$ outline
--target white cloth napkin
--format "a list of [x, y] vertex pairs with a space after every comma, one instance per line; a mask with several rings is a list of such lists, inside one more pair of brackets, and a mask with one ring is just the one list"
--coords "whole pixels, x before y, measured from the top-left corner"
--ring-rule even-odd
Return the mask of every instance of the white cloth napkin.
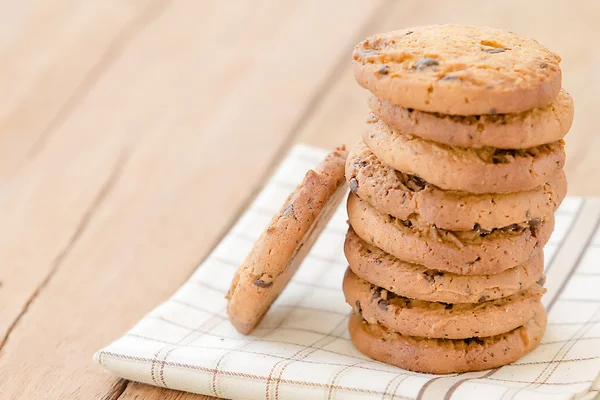
[[225, 295], [235, 270], [243, 260], [264, 227], [308, 169], [312, 168], [326, 155], [324, 150], [304, 145], [297, 145], [243, 216], [185, 284], [167, 301], [148, 314], [123, 336], [94, 355], [95, 360], [112, 373], [120, 377], [153, 385], [231, 399], [525, 399], [567, 399], [575, 397], [592, 398], [600, 389], [600, 381], [596, 381], [600, 367], [600, 199], [568, 197], [557, 212], [555, 231], [545, 250], [548, 293], [542, 299], [549, 311], [548, 329], [539, 347], [513, 364], [489, 371], [439, 376], [410, 372], [371, 360], [357, 351], [350, 342], [347, 330], [349, 307], [345, 302], [341, 287], [342, 278], [347, 265], [343, 253], [343, 243], [347, 225], [344, 203], [339, 208], [293, 279], [251, 337], [239, 335], [227, 320]]

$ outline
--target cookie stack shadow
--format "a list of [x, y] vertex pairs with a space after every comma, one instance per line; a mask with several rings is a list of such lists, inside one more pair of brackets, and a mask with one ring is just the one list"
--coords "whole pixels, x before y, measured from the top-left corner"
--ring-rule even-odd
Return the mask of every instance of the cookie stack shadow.
[[[554, 229], [554, 212], [566, 194], [567, 185], [563, 169], [565, 158], [563, 138], [570, 128], [573, 116], [573, 101], [561, 87], [560, 58], [533, 41], [507, 32], [485, 28], [442, 25], [393, 32], [369, 38], [358, 45], [353, 53], [356, 81], [371, 92], [370, 107], [362, 142], [350, 151], [346, 164], [346, 179], [351, 190], [347, 205], [350, 226], [344, 248], [349, 265], [342, 285], [346, 299], [353, 309], [349, 324], [351, 340], [360, 351], [374, 359], [414, 371], [433, 373], [448, 373], [483, 370], [511, 363], [538, 346], [546, 327], [546, 313], [542, 304], [544, 259], [542, 250]], [[474, 48], [462, 49], [461, 42], [475, 43]]]

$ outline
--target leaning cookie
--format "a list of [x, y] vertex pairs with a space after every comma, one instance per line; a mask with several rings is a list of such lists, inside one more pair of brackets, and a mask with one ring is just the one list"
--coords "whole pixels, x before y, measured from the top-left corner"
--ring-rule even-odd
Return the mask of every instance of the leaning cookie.
[[251, 333], [293, 275], [344, 195], [344, 165], [347, 154], [343, 146], [332, 152], [313, 170], [308, 171], [303, 181], [288, 198], [282, 208], [273, 218], [235, 274], [227, 296], [229, 319], [238, 331], [245, 334]]
[[387, 214], [381, 214], [377, 210], [354, 194], [349, 194], [347, 205], [349, 222], [358, 236], [367, 242], [404, 261], [420, 264], [429, 269], [446, 271], [464, 275], [478, 275], [495, 274], [524, 263], [540, 248], [548, 241], [554, 226], [554, 217], [552, 213], [545, 222], [537, 220], [484, 232], [478, 231], [447, 231], [425, 224], [416, 216], [406, 220], [399, 220]]
[[401, 106], [429, 112], [457, 115], [468, 115], [516, 113], [548, 105], [556, 98], [561, 86], [560, 57], [540, 45], [537, 41], [498, 29], [460, 25], [434, 25], [395, 31], [370, 37], [358, 44], [353, 53], [353, 67], [357, 82], [380, 98]]
[[506, 150], [491, 148], [481, 148], [453, 147], [400, 132], [379, 119], [375, 114], [370, 114], [363, 135], [364, 142], [383, 163], [397, 170], [410, 174], [417, 175], [426, 181], [446, 190], [464, 191], [474, 193], [507, 193], [531, 190], [548, 182], [554, 174], [565, 165], [564, 141], [559, 141], [527, 149], [513, 150]]
[[370, 324], [379, 324], [402, 335], [415, 336], [428, 338], [461, 339], [492, 336], [513, 330], [527, 323], [534, 315], [536, 306], [545, 291], [542, 287], [536, 284], [525, 290], [505, 298], [471, 304], [454, 304], [435, 302], [429, 302], [401, 297], [396, 294], [374, 285], [360, 278], [348, 269], [344, 277], [343, 286], [346, 302]]
[[535, 316], [524, 325], [508, 332], [490, 337], [462, 339], [431, 339], [402, 335], [389, 330], [378, 324], [370, 324], [363, 320], [358, 314], [354, 313], [349, 317], [349, 331], [352, 342], [359, 351], [375, 360], [417, 372], [443, 374], [485, 370], [502, 366], [515, 361], [535, 348], [540, 342], [546, 328], [547, 320], [546, 312], [541, 304], [537, 303], [535, 310]]
[[558, 170], [547, 183], [531, 190], [521, 192], [501, 194], [474, 194], [463, 192], [442, 190], [415, 175], [405, 174], [383, 164], [362, 141], [349, 153], [346, 165], [346, 178], [352, 191], [362, 199], [367, 201], [382, 213], [386, 213], [400, 219], [406, 219], [412, 214], [419, 214], [425, 223], [447, 230], [468, 230], [477, 229], [490, 231], [495, 228], [528, 221], [534, 219], [544, 219], [556, 210], [566, 195], [567, 185], [564, 171]]
[[344, 246], [344, 251], [351, 270], [359, 277], [375, 285], [405, 297], [432, 302], [457, 303], [474, 303], [507, 297], [530, 287], [542, 279], [544, 265], [543, 258], [543, 251], [538, 250], [524, 263], [496, 274], [484, 275], [460, 275], [452, 273], [428, 269], [420, 265], [402, 261], [391, 255], [359, 238], [353, 230], [349, 227]]
[[373, 113], [398, 130], [426, 139], [453, 146], [472, 147], [491, 147], [509, 149], [525, 149], [561, 140], [569, 130], [573, 121], [574, 111], [573, 100], [566, 91], [561, 90], [555, 100], [550, 104], [541, 108], [537, 108], [514, 114], [494, 114], [470, 116], [448, 115], [436, 113], [430, 113], [395, 105], [371, 95], [369, 105]]

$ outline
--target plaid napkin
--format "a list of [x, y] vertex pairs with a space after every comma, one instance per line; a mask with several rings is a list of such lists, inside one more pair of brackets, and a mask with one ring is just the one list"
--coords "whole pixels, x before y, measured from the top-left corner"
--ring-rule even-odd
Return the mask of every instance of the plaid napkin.
[[600, 199], [568, 197], [557, 212], [555, 231], [545, 250], [548, 293], [542, 299], [549, 312], [548, 329], [539, 347], [513, 364], [488, 371], [440, 376], [410, 372], [371, 360], [358, 352], [351, 344], [346, 328], [350, 308], [345, 302], [341, 287], [342, 278], [347, 265], [343, 253], [343, 243], [347, 225], [344, 203], [339, 208], [291, 282], [251, 336], [239, 335], [227, 320], [225, 295], [235, 270], [243, 260], [264, 227], [308, 169], [314, 167], [325, 155], [325, 150], [298, 144], [292, 151], [258, 197], [227, 235], [184, 285], [167, 301], [148, 314], [123, 336], [95, 354], [94, 359], [113, 374], [127, 379], [163, 387], [232, 399], [473, 399], [548, 399], [593, 398], [600, 389], [600, 380], [596, 380], [600, 369]]

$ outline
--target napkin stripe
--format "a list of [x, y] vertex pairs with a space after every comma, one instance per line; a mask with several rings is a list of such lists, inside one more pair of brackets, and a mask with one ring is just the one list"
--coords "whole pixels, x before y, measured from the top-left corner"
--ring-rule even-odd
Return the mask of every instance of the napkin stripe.
[[[248, 373], [220, 370], [213, 368], [208, 368], [192, 364], [186, 363], [167, 361], [161, 361], [160, 363], [165, 365], [183, 369], [194, 370], [213, 374], [216, 373], [222, 375], [242, 378], [264, 382], [268, 381], [266, 377]], [[377, 395], [384, 395], [383, 391], [344, 386], [301, 381], [289, 379], [277, 378], [272, 378], [273, 381], [278, 381], [285, 384], [308, 387], [339, 390], [357, 393]], [[153, 359], [141, 357], [131, 356], [105, 351], [101, 351], [104, 356], [136, 363], [146, 364], [150, 363]], [[409, 399], [407, 396], [402, 399]]]
[[347, 265], [343, 252], [347, 216], [342, 203], [305, 259], [302, 266], [251, 336], [241, 336], [227, 321], [225, 294], [235, 271], [270, 218], [279, 208], [287, 191], [295, 187], [307, 170], [325, 155], [326, 151], [302, 145], [295, 147], [243, 215], [178, 292], [144, 318], [128, 333], [95, 355], [95, 359], [105, 368], [121, 377], [159, 386], [230, 398], [284, 400], [293, 398], [414, 399], [418, 400], [476, 398], [499, 400], [503, 394], [521, 399], [525, 394], [537, 398], [558, 389], [565, 398], [589, 391], [600, 367], [600, 316], [594, 315], [600, 304], [600, 292], [593, 288], [599, 275], [594, 258], [600, 245], [600, 234], [594, 232], [600, 217], [600, 200], [567, 197], [557, 212], [555, 233], [548, 243], [548, 259], [545, 272], [548, 277], [546, 303], [550, 305], [548, 332], [538, 348], [513, 364], [489, 371], [441, 376], [426, 375], [403, 370], [371, 360], [358, 352], [352, 345], [344, 323], [350, 310], [340, 288]]
[[[544, 368], [534, 380], [523, 387], [515, 390], [510, 397], [509, 400], [513, 400], [518, 393], [531, 387], [537, 385], [538, 388], [541, 384], [545, 384], [563, 361], [565, 357], [577, 342], [579, 336], [582, 335], [594, 325], [588, 322], [576, 331], [571, 338], [571, 339], [563, 344], [550, 362], [545, 363], [546, 365]], [[552, 366], [554, 363], [555, 365], [541, 382], [537, 382]], [[598, 307], [593, 315], [590, 319], [596, 316], [600, 312], [600, 307]], [[561, 355], [560, 355], [564, 348], [565, 352]], [[514, 389], [509, 389], [508, 392], [509, 392]], [[557, 360], [555, 359], [561, 357]]]
[[[585, 205], [585, 199], [578, 206], [573, 218], [569, 224], [566, 232], [559, 243], [545, 271], [547, 275], [550, 271], [558, 254], [563, 250], [564, 244], [568, 242], [574, 227], [580, 219], [583, 210]], [[570, 272], [562, 283], [558, 291], [554, 296], [549, 305], [546, 307], [549, 312], [560, 295], [578, 265], [579, 264], [593, 237], [594, 233], [598, 228], [599, 219], [596, 223], [594, 228], [588, 237], [588, 240], [580, 252], [576, 260], [572, 263]], [[459, 382], [449, 390], [444, 399], [448, 400], [460, 385], [471, 380], [478, 379], [490, 378], [500, 370], [500, 367], [489, 372], [486, 376], [479, 378], [468, 378]], [[547, 365], [546, 369], [558, 354], [557, 352], [552, 360]], [[569, 339], [565, 344], [569, 343], [572, 339]], [[501, 397], [503, 400], [506, 392]], [[534, 380], [535, 383], [539, 377]], [[520, 364], [512, 364], [516, 366]], [[508, 391], [512, 390], [510, 387]]]
[[[128, 333], [124, 335], [126, 336], [145, 340], [170, 345], [176, 344], [175, 342], [171, 342], [149, 337], [133, 333]], [[358, 365], [365, 362], [369, 362], [377, 365], [379, 364], [370, 360], [362, 359], [362, 360], [354, 364], [356, 369], [360, 369], [368, 371], [385, 372], [389, 372], [389, 370]], [[342, 367], [348, 366], [348, 364], [329, 362], [304, 360], [296, 360], [297, 362], [318, 365], [328, 365]], [[288, 359], [284, 357], [268, 353], [262, 352], [235, 349], [234, 352], [242, 352], [248, 354], [252, 354], [281, 359]], [[214, 349], [227, 351], [232, 349], [214, 346], [190, 345], [186, 345], [182, 347], [204, 349]], [[322, 350], [321, 348], [316, 350]]]
[[444, 400], [450, 400], [457, 388], [465, 382], [475, 379], [484, 379], [489, 377], [496, 373], [499, 369], [500, 368], [496, 368], [489, 371], [482, 376], [478, 378], [466, 378], [459, 381], [452, 385], [444, 397]]
[[[294, 362], [297, 357], [302, 357], [299, 359], [304, 359], [321, 348], [336, 340], [336, 339], [333, 335], [339, 328], [341, 326], [347, 323], [348, 318], [346, 317], [347, 313], [339, 313], [344, 316], [325, 336], [313, 342], [310, 346], [298, 351], [294, 356], [287, 360], [282, 361], [281, 364], [277, 363], [273, 366], [269, 375], [269, 379], [275, 372], [280, 379], [288, 366]], [[279, 381], [277, 381], [275, 388], [275, 399], [279, 400]], [[269, 380], [266, 386], [266, 396], [267, 400], [270, 400], [269, 389]], [[325, 273], [325, 270], [317, 277], [317, 281], [320, 281]], [[321, 341], [325, 342], [318, 347], [315, 347]], [[326, 312], [329, 310], [320, 309], [318, 311]], [[296, 302], [296, 307], [298, 308], [298, 302]], [[301, 354], [306, 351], [305, 355]], [[310, 291], [306, 291], [307, 295]], [[279, 369], [279, 364], [282, 367]], [[289, 363], [285, 362], [289, 360]], [[331, 383], [335, 384], [335, 381]], [[331, 313], [331, 310], [328, 311]]]
[[[397, 391], [402, 382], [404, 382], [410, 375], [402, 373], [399, 373], [390, 380], [386, 386], [381, 400], [385, 400], [386, 395], [390, 394], [390, 399], [394, 399], [396, 391]], [[400, 378], [397, 383], [394, 384], [394, 389], [392, 392], [388, 393], [388, 392], [391, 388], [394, 381], [398, 379], [399, 378]]]

